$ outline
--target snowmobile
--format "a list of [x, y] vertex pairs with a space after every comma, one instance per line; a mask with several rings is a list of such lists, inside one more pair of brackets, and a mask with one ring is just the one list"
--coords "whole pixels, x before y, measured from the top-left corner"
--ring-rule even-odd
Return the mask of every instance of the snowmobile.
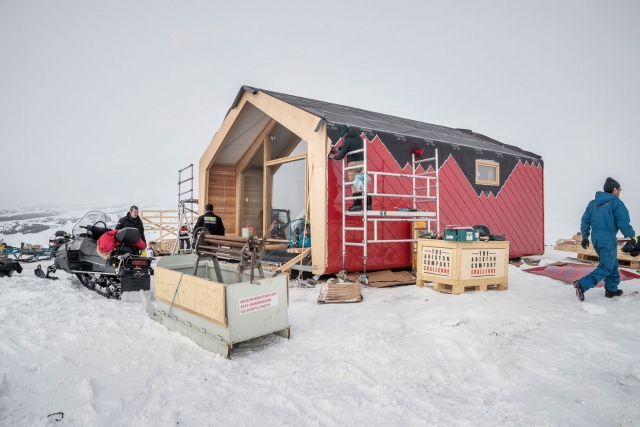
[[14, 271], [21, 273], [23, 269], [22, 268], [18, 261], [13, 260], [9, 259], [0, 259], [0, 277], [11, 277]]
[[[150, 291], [150, 277], [153, 273], [151, 266], [151, 258], [138, 256], [138, 250], [132, 246], [140, 239], [140, 232], [134, 228], [124, 228], [118, 231], [115, 238], [121, 243], [108, 254], [106, 260], [98, 251], [97, 241], [102, 235], [111, 230], [106, 224], [107, 218], [103, 212], [92, 211], [88, 213], [73, 227], [71, 235], [61, 232], [56, 232], [56, 237], [62, 238], [55, 254], [54, 264], [47, 269], [47, 277], [58, 269], [74, 274], [84, 286], [108, 298], [121, 299], [123, 293], [143, 290]], [[45, 274], [40, 269], [41, 276]]]

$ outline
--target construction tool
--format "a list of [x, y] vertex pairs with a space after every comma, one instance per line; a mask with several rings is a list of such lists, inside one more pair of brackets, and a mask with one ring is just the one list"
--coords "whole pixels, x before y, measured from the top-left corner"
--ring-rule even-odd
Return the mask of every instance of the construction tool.
[[260, 278], [264, 278], [261, 260], [265, 253], [265, 246], [267, 242], [267, 238], [275, 224], [274, 220], [266, 233], [261, 237], [254, 233], [248, 237], [238, 237], [211, 235], [204, 227], [195, 230], [197, 237], [194, 249], [196, 255], [195, 260], [193, 274], [196, 275], [201, 260], [212, 260], [215, 270], [217, 279], [219, 283], [223, 283], [222, 274], [220, 269], [219, 258], [229, 259], [239, 262], [237, 269], [237, 282], [241, 282], [245, 270], [249, 270], [250, 278], [250, 283], [254, 283], [254, 269], [257, 268], [259, 273]]

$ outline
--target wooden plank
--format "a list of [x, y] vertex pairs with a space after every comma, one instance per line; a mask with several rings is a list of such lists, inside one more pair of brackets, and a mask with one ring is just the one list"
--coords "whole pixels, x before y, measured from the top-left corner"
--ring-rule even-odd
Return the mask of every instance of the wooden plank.
[[308, 144], [308, 156], [307, 169], [309, 218], [311, 222], [311, 232], [312, 242], [317, 242], [320, 244], [312, 244], [312, 273], [321, 275], [325, 273], [327, 262], [327, 205], [328, 201], [327, 178], [327, 160], [328, 148], [330, 141], [326, 134], [326, 125], [323, 124], [319, 133], [321, 134], [319, 141], [306, 140]]
[[[156, 266], [154, 270], [154, 291], [156, 298], [170, 304], [174, 300], [174, 306], [183, 309], [200, 317], [224, 327], [227, 325], [226, 311], [225, 286], [219, 283], [207, 280], [191, 275], [181, 273]], [[179, 285], [178, 291], [174, 298], [177, 286]]]
[[266, 162], [266, 166], [271, 166], [278, 165], [284, 163], [296, 161], [301, 160], [306, 160], [307, 156], [307, 154], [300, 154], [300, 155], [285, 157], [272, 160]]
[[[587, 249], [583, 249], [580, 244], [581, 239], [580, 236], [573, 236], [579, 240], [568, 239], [570, 240], [561, 239], [556, 242], [554, 249], [556, 250], [576, 253], [580, 255], [598, 257], [598, 256], [591, 244]], [[621, 251], [626, 241], [618, 241], [617, 248], [617, 257], [619, 261], [630, 261], [628, 262], [638, 261], [638, 258], [634, 257], [627, 253]]]
[[[453, 285], [434, 282], [433, 285], [433, 290], [445, 293], [456, 294], [460, 294], [471, 291], [475, 291], [486, 292], [488, 289], [501, 291], [508, 290], [508, 282], [502, 282], [487, 284], [463, 284]], [[418, 286], [425, 286], [422, 284]]]
[[306, 249], [310, 249], [310, 247], [308, 248], [288, 248], [286, 251], [289, 253], [301, 253]]
[[221, 217], [228, 235], [237, 235], [236, 224], [236, 182], [235, 167], [232, 165], [227, 166], [223, 165], [214, 165], [209, 172], [209, 186], [207, 202], [213, 204], [215, 213]]
[[277, 271], [284, 272], [291, 269], [292, 266], [299, 262], [304, 258], [310, 254], [311, 250], [311, 248], [305, 248], [303, 252], [298, 255], [285, 264], [279, 267], [275, 270], [273, 271]]
[[263, 208], [263, 173], [262, 169], [248, 169], [244, 172], [242, 202], [242, 227], [246, 227], [251, 226], [255, 227], [255, 232], [261, 235], [263, 230], [260, 215]]
[[[627, 259], [620, 259], [619, 257], [618, 261], [619, 267], [634, 269], [640, 269], [640, 259], [637, 258], [629, 260]], [[583, 254], [579, 253], [577, 255], [577, 260], [590, 263], [595, 265], [599, 264], [599, 259], [598, 255]]]

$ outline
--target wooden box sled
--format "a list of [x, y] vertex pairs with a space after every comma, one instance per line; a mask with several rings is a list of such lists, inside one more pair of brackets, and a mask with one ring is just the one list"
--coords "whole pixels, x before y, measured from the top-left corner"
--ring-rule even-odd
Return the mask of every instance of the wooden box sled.
[[237, 282], [237, 264], [220, 262], [219, 265], [224, 283], [217, 282], [213, 261], [199, 262], [197, 274], [193, 276], [196, 254], [160, 258], [154, 273], [154, 293], [157, 304], [156, 309], [142, 292], [142, 300], [150, 317], [166, 326], [170, 330], [178, 332], [190, 338], [203, 348], [229, 358], [234, 345], [254, 338], [274, 333], [287, 338], [291, 335], [288, 320], [288, 275], [281, 275], [274, 277], [271, 273], [264, 271], [264, 278], [255, 278], [253, 284], [249, 282], [249, 272], [244, 272], [241, 281]]

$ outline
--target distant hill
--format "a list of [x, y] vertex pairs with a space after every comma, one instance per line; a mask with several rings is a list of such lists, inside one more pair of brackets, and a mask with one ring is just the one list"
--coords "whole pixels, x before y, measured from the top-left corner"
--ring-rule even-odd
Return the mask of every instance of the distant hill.
[[[50, 206], [41, 209], [33, 207], [6, 209], [0, 209], [0, 240], [11, 246], [20, 246], [20, 243], [48, 245], [49, 238], [54, 236], [55, 232], [59, 230], [70, 232], [73, 226], [89, 211], [99, 211], [104, 212], [108, 219], [107, 224], [111, 227], [115, 226], [117, 220], [128, 212], [129, 206], [99, 206], [88, 208], [83, 208], [64, 206]], [[159, 207], [155, 206], [148, 209], [175, 209], [175, 207]]]

